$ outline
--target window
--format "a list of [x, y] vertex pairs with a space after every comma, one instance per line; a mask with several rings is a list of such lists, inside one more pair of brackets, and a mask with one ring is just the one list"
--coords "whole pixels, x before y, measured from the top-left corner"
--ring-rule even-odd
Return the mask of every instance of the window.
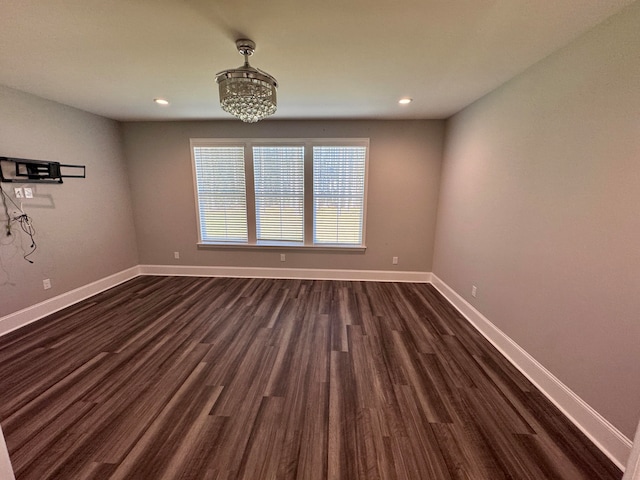
[[366, 150], [362, 147], [313, 146], [313, 178], [314, 244], [361, 244], [364, 208], [365, 164]]
[[199, 217], [201, 240], [205, 242], [248, 242], [244, 156], [244, 148], [236, 146], [219, 146], [217, 147], [194, 147], [194, 160], [199, 210]]
[[201, 245], [230, 245], [364, 248], [368, 139], [328, 140], [226, 140], [192, 139], [192, 148], [197, 208]]
[[253, 152], [256, 222], [256, 237], [258, 241], [280, 241], [303, 242], [304, 238], [304, 147], [272, 146], [254, 146]]

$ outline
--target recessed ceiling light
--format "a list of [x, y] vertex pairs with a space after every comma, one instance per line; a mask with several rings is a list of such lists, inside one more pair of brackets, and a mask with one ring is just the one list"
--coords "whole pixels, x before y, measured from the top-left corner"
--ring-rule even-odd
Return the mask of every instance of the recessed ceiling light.
[[165, 99], [160, 98], [156, 98], [155, 97], [154, 102], [161, 105], [167, 105], [170, 103]]
[[412, 102], [412, 99], [410, 98], [403, 98], [399, 100], [398, 103], [404, 105], [408, 104]]

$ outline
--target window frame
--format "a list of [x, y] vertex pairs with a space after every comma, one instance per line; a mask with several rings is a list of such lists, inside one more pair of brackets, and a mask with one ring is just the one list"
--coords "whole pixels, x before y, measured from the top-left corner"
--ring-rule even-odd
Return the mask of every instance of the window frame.
[[[370, 138], [190, 138], [190, 149], [193, 180], [194, 204], [197, 222], [198, 248], [209, 249], [271, 249], [322, 250], [338, 250], [360, 252], [366, 251], [366, 234]], [[365, 159], [362, 232], [362, 243], [358, 245], [354, 244], [313, 244], [314, 221], [313, 168], [313, 146], [334, 147], [351, 147], [356, 146], [365, 147]], [[279, 241], [256, 241], [256, 217], [253, 146], [304, 146], [304, 220], [303, 224], [304, 238], [302, 243]], [[202, 240], [202, 226], [200, 220], [200, 213], [194, 147], [228, 147], [230, 146], [244, 147], [244, 156], [248, 243], [234, 242], [207, 242]]]

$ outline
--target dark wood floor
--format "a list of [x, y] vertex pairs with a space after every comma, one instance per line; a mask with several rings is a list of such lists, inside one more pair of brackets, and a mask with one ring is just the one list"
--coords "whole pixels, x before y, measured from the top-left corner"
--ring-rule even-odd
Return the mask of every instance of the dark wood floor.
[[353, 479], [488, 480], [511, 479], [620, 479], [623, 474], [551, 405], [545, 398], [454, 311], [431, 285], [329, 281], [139, 277], [0, 339], [0, 416], [17, 479]]

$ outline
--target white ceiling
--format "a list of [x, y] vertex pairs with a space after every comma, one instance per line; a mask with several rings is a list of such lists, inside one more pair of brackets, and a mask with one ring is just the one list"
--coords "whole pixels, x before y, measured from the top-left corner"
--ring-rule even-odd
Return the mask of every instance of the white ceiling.
[[[630, 0], [239, 0], [0, 0], [0, 84], [118, 120], [211, 119], [232, 118], [219, 108], [215, 73], [242, 64], [234, 44], [236, 38], [249, 37], [258, 45], [250, 63], [276, 77], [279, 83], [277, 118], [444, 118], [450, 116], [632, 2]], [[415, 99], [409, 106], [399, 106], [397, 100], [405, 95]], [[151, 101], [162, 96], [172, 103], [162, 108]]]

